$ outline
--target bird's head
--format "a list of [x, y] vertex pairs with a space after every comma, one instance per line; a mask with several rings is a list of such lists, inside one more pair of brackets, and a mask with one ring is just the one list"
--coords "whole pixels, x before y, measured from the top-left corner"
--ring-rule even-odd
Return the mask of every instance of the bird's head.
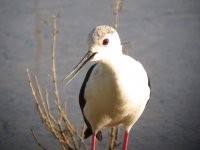
[[112, 56], [115, 57], [115, 55], [122, 54], [122, 48], [120, 39], [118, 34], [116, 30], [109, 26], [105, 25], [101, 25], [96, 27], [90, 32], [88, 39], [89, 50], [83, 58], [69, 75], [65, 77], [64, 81], [66, 84], [70, 82], [73, 78], [84, 65], [91, 60], [92, 61], [99, 61], [108, 56]]
[[116, 30], [109, 26], [105, 25], [102, 25], [95, 27], [90, 33], [88, 38], [89, 52], [95, 54], [91, 61], [98, 61], [102, 59], [108, 55], [112, 55], [113, 56], [116, 54], [121, 54], [122, 52], [122, 48], [120, 39], [118, 34], [116, 31]]

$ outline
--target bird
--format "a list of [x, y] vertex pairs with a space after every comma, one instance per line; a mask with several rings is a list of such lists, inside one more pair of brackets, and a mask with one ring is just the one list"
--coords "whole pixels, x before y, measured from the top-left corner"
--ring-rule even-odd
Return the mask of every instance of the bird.
[[106, 128], [118, 126], [123, 126], [124, 130], [123, 150], [127, 150], [128, 145], [128, 141], [130, 130], [140, 117], [144, 110], [150, 98], [151, 92], [151, 86], [149, 77], [141, 63], [135, 59], [123, 53], [121, 41], [118, 34], [116, 30], [110, 26], [106, 25], [100, 25], [93, 28], [88, 37], [88, 45], [89, 49], [85, 56], [81, 60], [71, 73], [64, 78], [65, 85], [67, 84], [74, 78], [84, 65], [90, 62], [94, 63], [87, 72], [80, 90], [79, 97], [79, 102], [84, 121], [87, 127], [84, 133], [85, 139], [92, 135], [92, 140], [91, 149], [95, 150], [96, 146], [96, 138], [101, 141], [102, 139], [102, 130]]

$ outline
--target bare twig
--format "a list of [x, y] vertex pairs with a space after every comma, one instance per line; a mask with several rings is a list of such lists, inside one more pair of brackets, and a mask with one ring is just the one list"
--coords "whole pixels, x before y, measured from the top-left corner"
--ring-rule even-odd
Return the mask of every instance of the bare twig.
[[[29, 71], [27, 68], [27, 73], [29, 85], [31, 89], [33, 95], [37, 110], [38, 111], [42, 121], [53, 136], [56, 140], [57, 139], [62, 150], [82, 149], [83, 148], [87, 150], [88, 149], [81, 135], [76, 131], [66, 115], [66, 108], [61, 106], [61, 98], [59, 94], [57, 79], [56, 72], [56, 65], [55, 61], [56, 57], [55, 56], [57, 33], [56, 19], [61, 15], [59, 14], [52, 16], [52, 26], [51, 24], [53, 36], [52, 45], [52, 81], [54, 89], [55, 103], [56, 109], [57, 107], [58, 118], [55, 117], [52, 113], [49, 101], [49, 93], [46, 87], [44, 90], [44, 93], [43, 91], [38, 80], [37, 75], [34, 77], [35, 87], [31, 79], [31, 76]], [[37, 137], [33, 133], [34, 138]], [[79, 144], [76, 142], [80, 140]]]
[[109, 141], [109, 150], [112, 150], [114, 148], [114, 144], [115, 138], [114, 139], [115, 135], [115, 127], [112, 127], [110, 132]]
[[[80, 134], [77, 130], [75, 130], [73, 125], [68, 118], [66, 110], [66, 106], [62, 107], [62, 100], [59, 91], [56, 72], [56, 45], [57, 35], [58, 31], [56, 22], [57, 18], [61, 16], [61, 12], [60, 12], [53, 16], [52, 17], [52, 22], [50, 23], [47, 21], [43, 20], [52, 30], [52, 45], [51, 49], [52, 55], [52, 68], [51, 77], [53, 85], [54, 97], [55, 101], [56, 115], [52, 112], [50, 101], [49, 92], [46, 88], [41, 88], [41, 84], [38, 79], [39, 68], [35, 73], [36, 75], [33, 83], [31, 77], [29, 70], [27, 69], [27, 73], [29, 85], [31, 90], [37, 110], [41, 118], [42, 122], [50, 132], [54, 138], [58, 140], [61, 150], [71, 150], [76, 149], [74, 150], [88, 149], [88, 148], [84, 141], [84, 133], [85, 125], [83, 125], [82, 129]], [[115, 149], [118, 144], [118, 139], [119, 135], [118, 128], [112, 128], [110, 133], [109, 142], [109, 149]], [[115, 0], [114, 3], [113, 13], [115, 17], [114, 28], [117, 30], [119, 26], [119, 13], [122, 7], [122, 3], [121, 0]], [[39, 35], [36, 35], [36, 41], [38, 45], [37, 49], [38, 49], [38, 56], [41, 50], [39, 50], [42, 46], [41, 41], [43, 39], [40, 39], [42, 34], [40, 30], [40, 23], [37, 22], [40, 15], [36, 19], [36, 33]], [[33, 136], [35, 140], [42, 149], [46, 150], [38, 140], [33, 130], [31, 130]], [[38, 0], [35, 0], [36, 5], [38, 5]], [[40, 63], [37, 59], [41, 59], [37, 56], [36, 61]], [[36, 64], [36, 69], [38, 65], [40, 65]], [[108, 145], [105, 146], [108, 147]]]
[[[85, 122], [82, 126], [81, 133], [81, 140], [85, 139], [84, 138], [85, 125]], [[81, 150], [82, 141], [81, 143], [80, 141], [79, 148], [77, 149]]]
[[56, 71], [55, 56], [56, 43], [57, 35], [56, 37], [57, 32], [57, 28], [56, 21], [58, 15], [56, 15], [52, 17], [53, 24], [52, 29], [53, 36], [52, 47], [52, 78], [54, 87], [54, 91], [56, 98], [56, 100], [60, 106], [60, 95], [59, 95], [57, 82]]
[[[57, 17], [61, 16], [60, 15], [56, 15], [52, 17], [53, 23], [52, 30], [53, 34], [52, 51], [52, 77], [54, 88], [54, 93], [56, 97], [56, 105], [60, 114], [61, 118], [64, 121], [71, 137], [73, 145], [74, 145], [75, 149], [78, 149], [78, 145], [74, 136], [74, 134], [78, 135], [78, 136], [84, 144], [84, 142], [82, 140], [82, 139], [78, 132], [74, 130], [72, 125], [69, 121], [66, 115], [65, 114], [65, 113], [61, 106], [60, 100], [60, 96], [58, 90], [57, 80], [56, 73], [55, 54], [56, 44], [56, 38], [57, 30], [56, 21]], [[59, 127], [61, 127], [59, 122]], [[64, 138], [63, 134], [62, 135]]]
[[39, 104], [37, 95], [36, 94], [35, 90], [31, 81], [30, 73], [28, 67], [26, 70], [28, 78], [29, 85], [31, 89], [32, 93], [33, 96], [36, 104], [36, 107], [38, 111], [41, 116], [42, 120], [45, 120], [45, 115], [44, 117], [43, 112]]
[[31, 128], [31, 132], [35, 141], [38, 145], [40, 148], [41, 146], [41, 149], [45, 150], [49, 150], [43, 146], [39, 141], [36, 135], [34, 130], [32, 129]]
[[119, 12], [121, 11], [122, 7], [122, 1], [120, 0], [114, 0], [114, 2], [113, 13], [115, 18], [114, 21], [114, 26], [115, 30], [118, 30], [119, 22]]
[[119, 131], [120, 133], [119, 127], [117, 127], [115, 133], [115, 141], [114, 145], [118, 145], [119, 141]]

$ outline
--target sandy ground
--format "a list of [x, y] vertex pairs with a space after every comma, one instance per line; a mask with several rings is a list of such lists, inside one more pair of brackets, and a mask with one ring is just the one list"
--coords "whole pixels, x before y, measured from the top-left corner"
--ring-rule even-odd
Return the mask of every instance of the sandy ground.
[[[131, 44], [129, 48], [129, 54], [143, 63], [150, 76], [152, 84], [152, 98], [141, 118], [132, 130], [130, 138], [129, 149], [142, 150], [150, 150], [154, 149], [161, 150], [199, 150], [200, 136], [200, 68], [199, 64], [200, 56], [200, 0], [125, 0], [123, 10], [120, 15], [120, 28], [119, 33], [122, 41], [128, 40]], [[35, 143], [30, 133], [31, 128], [36, 130], [43, 144], [51, 150], [58, 149], [58, 145], [48, 133], [43, 126], [32, 101], [32, 96], [26, 78], [25, 70], [28, 66], [33, 72], [36, 58], [36, 45], [34, 33], [35, 27], [35, 12], [33, 0], [1, 0], [0, 3], [0, 150], [34, 150], [39, 148]], [[63, 88], [61, 82], [66, 72], [68, 74], [87, 50], [87, 35], [94, 26], [101, 24], [113, 25], [113, 16], [111, 12], [112, 1], [100, 0], [89, 0], [85, 1], [79, 0], [74, 1], [58, 0], [40, 1], [41, 14], [42, 18], [51, 21], [51, 15], [62, 9], [64, 14], [58, 21], [58, 26], [61, 32], [58, 34], [57, 61], [57, 69], [60, 88]], [[65, 93], [68, 97], [68, 109], [72, 122], [76, 123], [78, 128], [82, 120], [78, 104], [78, 95], [81, 83], [86, 71], [87, 66], [72, 82]], [[41, 27], [43, 34], [43, 45], [40, 75], [44, 85], [51, 86], [48, 75], [51, 71], [51, 59], [50, 55], [51, 41], [51, 29], [46, 25], [42, 23]], [[108, 133], [104, 133], [105, 138]]]

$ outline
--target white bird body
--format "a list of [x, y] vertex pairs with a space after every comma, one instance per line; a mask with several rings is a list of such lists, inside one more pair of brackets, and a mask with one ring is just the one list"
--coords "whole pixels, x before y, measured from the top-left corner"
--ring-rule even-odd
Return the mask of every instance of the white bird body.
[[66, 78], [68, 83], [88, 61], [94, 61], [97, 63], [91, 67], [88, 71], [82, 85], [79, 96], [79, 102], [87, 128], [85, 131], [85, 138], [86, 138], [93, 134], [92, 139], [92, 150], [95, 150], [96, 135], [99, 140], [103, 139], [100, 131], [105, 127], [111, 127], [116, 126], [121, 124], [125, 127], [125, 132], [123, 149], [126, 150], [127, 148], [129, 131], [141, 115], [150, 97], [150, 84], [149, 79], [146, 72], [141, 64], [137, 61], [129, 56], [122, 54], [122, 48], [120, 39], [117, 32], [111, 27], [105, 25], [101, 26], [98, 26], [92, 30], [89, 36], [89, 51], [75, 68]]
[[109, 127], [121, 124], [129, 131], [133, 124], [137, 121], [144, 109], [149, 98], [150, 94], [150, 90], [148, 86], [148, 78], [146, 73], [143, 67], [139, 62], [128, 56], [123, 54], [115, 55], [105, 57], [98, 62], [91, 74], [86, 86], [85, 90], [85, 94], [86, 104], [84, 108], [84, 112], [85, 116], [90, 123], [94, 132], [100, 131], [103, 127]]

